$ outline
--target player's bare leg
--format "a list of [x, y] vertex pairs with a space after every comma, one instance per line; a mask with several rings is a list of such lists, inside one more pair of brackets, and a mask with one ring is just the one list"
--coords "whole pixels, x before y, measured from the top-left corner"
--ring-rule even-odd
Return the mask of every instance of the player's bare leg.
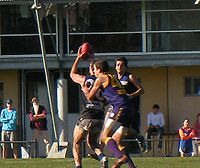
[[81, 151], [81, 143], [84, 137], [84, 130], [80, 128], [76, 125], [74, 129], [73, 140], [73, 152], [74, 160], [76, 168], [82, 168], [82, 164], [81, 160], [82, 162]]
[[96, 158], [95, 159], [99, 161], [100, 161], [100, 168], [108, 168], [108, 160], [106, 156], [104, 155], [103, 150], [101, 147], [102, 146], [98, 143], [98, 139], [100, 134], [99, 128], [103, 127], [102, 126], [102, 122], [101, 124], [96, 123], [95, 125], [97, 126], [91, 128], [88, 132], [86, 140], [87, 140], [88, 147], [93, 151], [94, 151], [95, 155], [93, 154]]

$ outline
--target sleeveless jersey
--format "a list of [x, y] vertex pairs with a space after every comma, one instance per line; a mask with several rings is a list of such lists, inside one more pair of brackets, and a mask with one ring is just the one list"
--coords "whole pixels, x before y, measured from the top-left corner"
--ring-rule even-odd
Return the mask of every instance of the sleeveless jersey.
[[[119, 79], [121, 84], [122, 84], [127, 93], [131, 93], [135, 91], [137, 89], [135, 87], [129, 79], [129, 75], [132, 73], [127, 72]], [[115, 74], [116, 79], [117, 78], [117, 74]]]
[[101, 90], [103, 90], [103, 94], [107, 100], [112, 106], [113, 104], [114, 110], [113, 112], [115, 113], [118, 108], [121, 107], [127, 107], [125, 106], [129, 105], [129, 100], [127, 94], [126, 96], [126, 92], [121, 84], [119, 80], [116, 79], [113, 75], [109, 74], [107, 74], [108, 78], [109, 78], [109, 82], [102, 87], [105, 87]]
[[[82, 111], [80, 117], [80, 118], [89, 119], [99, 119], [103, 120], [104, 118], [104, 102], [102, 97], [98, 95], [95, 96], [94, 100], [90, 101], [89, 102], [82, 91], [81, 94], [81, 107]], [[94, 83], [96, 79], [96, 77], [92, 75], [88, 75], [86, 76], [85, 85], [90, 89], [92, 88]]]
[[[192, 146], [192, 138], [184, 140], [181, 139], [180, 142], [180, 146], [183, 152], [186, 153], [191, 153], [193, 151]], [[187, 130], [181, 127], [180, 129], [183, 131], [186, 136], [188, 136], [192, 131], [191, 127], [189, 130]]]
[[[137, 89], [130, 80], [129, 77], [129, 75], [132, 73], [127, 72], [119, 79], [121, 84], [122, 84], [124, 88], [128, 94], [131, 93], [135, 92]], [[139, 109], [139, 96], [137, 96], [133, 98], [132, 97], [131, 101], [134, 106], [134, 108], [137, 112]], [[116, 79], [117, 78], [117, 74], [115, 74]]]

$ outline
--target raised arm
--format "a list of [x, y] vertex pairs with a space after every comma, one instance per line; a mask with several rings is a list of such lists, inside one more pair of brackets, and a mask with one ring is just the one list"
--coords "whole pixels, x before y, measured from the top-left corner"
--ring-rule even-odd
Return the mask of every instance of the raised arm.
[[72, 80], [76, 83], [80, 84], [81, 85], [84, 83], [85, 79], [85, 75], [82, 75], [78, 73], [78, 64], [82, 56], [81, 52], [80, 54], [81, 47], [80, 46], [77, 54], [77, 56], [73, 65], [70, 72], [70, 76]]

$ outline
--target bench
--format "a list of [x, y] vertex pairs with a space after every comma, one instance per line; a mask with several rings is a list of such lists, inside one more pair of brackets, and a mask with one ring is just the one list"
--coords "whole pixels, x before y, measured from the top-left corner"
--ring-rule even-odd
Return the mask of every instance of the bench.
[[[174, 145], [174, 141], [178, 141], [178, 132], [164, 132], [163, 135], [163, 140], [162, 138], [163, 144], [163, 152], [164, 156], [172, 156]], [[159, 140], [155, 138], [157, 135], [157, 134], [158, 133], [154, 132], [153, 131], [152, 138], [149, 140], [152, 141], [153, 145], [152, 143], [153, 157], [155, 156], [155, 142]]]

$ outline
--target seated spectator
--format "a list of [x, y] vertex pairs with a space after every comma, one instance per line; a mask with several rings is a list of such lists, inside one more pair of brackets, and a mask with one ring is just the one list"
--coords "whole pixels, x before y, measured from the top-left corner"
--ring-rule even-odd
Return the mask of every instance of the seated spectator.
[[151, 142], [149, 141], [151, 138], [153, 132], [156, 132], [158, 135], [159, 142], [158, 143], [158, 151], [161, 151], [162, 147], [162, 141], [164, 129], [164, 124], [165, 124], [164, 120], [164, 116], [163, 113], [160, 112], [160, 108], [159, 105], [155, 104], [153, 106], [153, 111], [148, 114], [148, 118], [147, 125], [148, 127], [146, 133], [146, 137], [147, 141], [146, 144], [146, 148], [145, 153], [148, 153], [151, 149]]
[[181, 157], [190, 156], [192, 156], [193, 149], [192, 146], [192, 139], [194, 136], [194, 132], [192, 128], [190, 128], [189, 123], [189, 119], [187, 118], [186, 117], [183, 121], [183, 126], [179, 128], [180, 143], [179, 144], [179, 151], [181, 155]]
[[198, 156], [199, 154], [200, 140], [200, 113], [198, 113], [197, 116], [195, 123], [193, 127], [194, 133], [193, 144], [193, 148], [194, 156]]

